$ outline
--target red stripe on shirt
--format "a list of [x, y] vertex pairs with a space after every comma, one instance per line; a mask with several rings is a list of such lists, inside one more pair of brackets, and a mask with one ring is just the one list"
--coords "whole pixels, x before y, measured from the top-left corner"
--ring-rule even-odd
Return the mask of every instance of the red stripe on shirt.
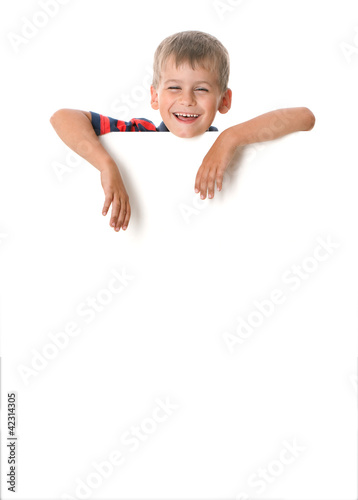
[[126, 123], [124, 121], [118, 120], [116, 126], [118, 129], [118, 130], [123, 132], [126, 131]]
[[149, 122], [144, 120], [136, 119], [135, 122], [142, 125], [148, 130], [156, 131], [156, 128], [154, 124], [150, 123]]
[[100, 129], [101, 135], [104, 134], [109, 133], [110, 131], [110, 122], [108, 117], [101, 115], [100, 118]]

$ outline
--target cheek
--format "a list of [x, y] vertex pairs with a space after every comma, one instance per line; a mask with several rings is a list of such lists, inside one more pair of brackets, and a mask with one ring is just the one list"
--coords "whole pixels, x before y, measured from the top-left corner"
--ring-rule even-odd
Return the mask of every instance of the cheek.
[[205, 103], [207, 108], [213, 109], [217, 109], [217, 100], [216, 96], [212, 95], [208, 95], [203, 99], [205, 99]]
[[164, 110], [168, 110], [173, 104], [173, 99], [167, 96], [162, 96], [159, 102], [162, 109]]
[[218, 109], [218, 105], [217, 100], [212, 98], [206, 102], [206, 108], [208, 112], [211, 116], [216, 114], [216, 113]]

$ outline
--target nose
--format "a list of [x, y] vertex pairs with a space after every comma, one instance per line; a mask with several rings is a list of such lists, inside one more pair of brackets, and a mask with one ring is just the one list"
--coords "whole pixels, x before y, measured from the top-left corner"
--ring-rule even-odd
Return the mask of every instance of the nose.
[[180, 104], [184, 106], [192, 106], [196, 104], [195, 96], [192, 90], [183, 90], [180, 95]]

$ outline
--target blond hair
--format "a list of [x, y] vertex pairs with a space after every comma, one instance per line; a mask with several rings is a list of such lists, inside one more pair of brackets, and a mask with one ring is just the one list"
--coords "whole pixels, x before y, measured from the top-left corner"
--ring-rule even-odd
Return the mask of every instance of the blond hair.
[[177, 67], [184, 63], [188, 63], [195, 69], [197, 65], [217, 73], [217, 82], [221, 92], [223, 93], [227, 90], [230, 70], [230, 61], [228, 52], [219, 40], [210, 34], [198, 31], [185, 31], [177, 33], [166, 38], [162, 41], [156, 50], [154, 57], [153, 76], [153, 87], [157, 89], [160, 83], [161, 72], [164, 65], [169, 58], [173, 56]]

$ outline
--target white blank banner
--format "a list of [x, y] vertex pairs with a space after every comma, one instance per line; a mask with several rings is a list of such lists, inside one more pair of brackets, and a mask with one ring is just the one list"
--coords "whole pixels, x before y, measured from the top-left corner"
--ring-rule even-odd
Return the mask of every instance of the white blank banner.
[[[217, 499], [354, 500], [356, 492], [356, 375], [357, 283], [356, 178], [350, 159], [340, 152], [339, 178], [333, 157], [320, 149], [314, 132], [298, 133], [273, 142], [241, 148], [224, 177], [223, 191], [203, 202], [194, 192], [195, 173], [218, 133], [187, 140], [167, 134], [109, 134], [101, 139], [117, 162], [129, 195], [133, 213], [127, 231], [115, 233], [101, 213], [104, 199], [98, 171], [73, 154], [71, 167], [64, 171], [59, 164], [41, 183], [31, 174], [17, 187], [21, 205], [11, 203], [11, 193], [5, 196], [2, 204], [12, 207], [7, 220], [8, 235], [2, 242], [2, 448], [2, 498], [7, 499]], [[8, 392], [16, 395], [16, 493], [8, 491], [9, 453], [7, 426]]]

